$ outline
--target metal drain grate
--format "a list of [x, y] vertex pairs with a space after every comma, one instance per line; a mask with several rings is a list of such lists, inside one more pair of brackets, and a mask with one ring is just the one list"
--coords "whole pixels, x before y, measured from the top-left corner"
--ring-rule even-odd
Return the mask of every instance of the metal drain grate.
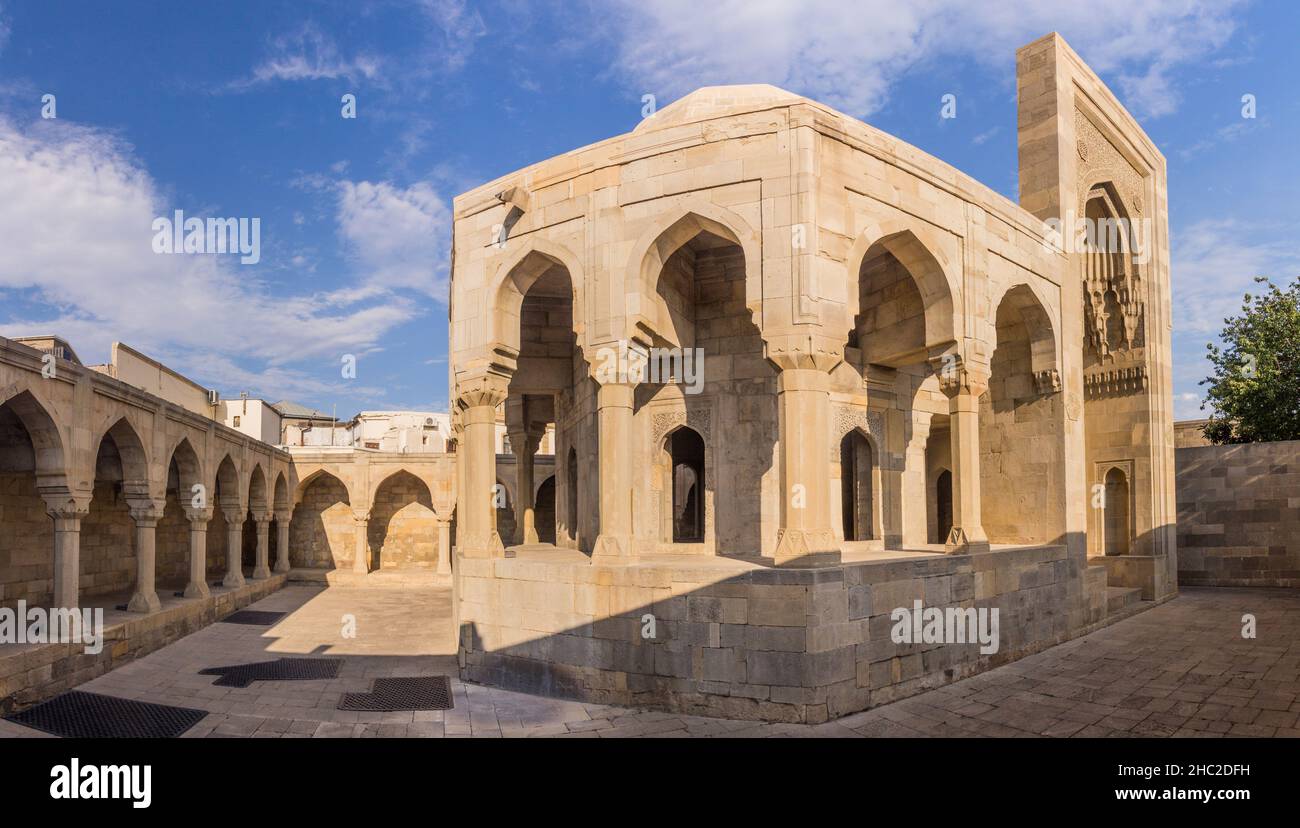
[[206, 716], [207, 711], [150, 703], [74, 690], [62, 694], [22, 712], [5, 717], [9, 721], [64, 738], [173, 738], [183, 734]]
[[342, 661], [338, 659], [281, 658], [275, 661], [209, 668], [199, 671], [200, 675], [220, 675], [214, 686], [247, 687], [254, 681], [283, 681], [332, 679], [336, 677]]
[[406, 677], [378, 678], [374, 680], [371, 692], [366, 693], [350, 692], [343, 694], [337, 707], [341, 710], [377, 712], [441, 710], [452, 709], [454, 705], [448, 677], [444, 676], [428, 677]]
[[240, 610], [220, 620], [221, 623], [227, 623], [248, 625], [267, 626], [273, 625], [283, 618], [288, 613], [282, 612], [261, 611], [253, 610]]

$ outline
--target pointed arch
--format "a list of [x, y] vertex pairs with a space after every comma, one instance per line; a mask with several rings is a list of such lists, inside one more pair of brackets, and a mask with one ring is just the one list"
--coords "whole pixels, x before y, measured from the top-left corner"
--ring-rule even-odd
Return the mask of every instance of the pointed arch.
[[663, 212], [639, 237], [623, 271], [635, 283], [625, 285], [627, 325], [626, 339], [644, 339], [665, 335], [668, 329], [668, 308], [656, 289], [659, 277], [670, 257], [684, 245], [704, 231], [740, 246], [744, 256], [746, 305], [756, 328], [762, 329], [762, 255], [760, 235], [745, 219], [732, 211], [717, 205], [703, 196], [696, 195], [682, 199], [672, 199], [675, 210]]
[[247, 502], [250, 509], [261, 511], [267, 510], [269, 503], [268, 499], [269, 493], [265, 474], [260, 463], [255, 463], [249, 476]]
[[123, 492], [129, 497], [147, 497], [149, 493], [149, 476], [150, 462], [147, 449], [135, 428], [126, 417], [122, 416], [100, 434], [94, 444], [96, 449], [94, 456], [98, 456], [105, 439], [110, 440], [116, 449], [121, 463]]
[[846, 313], [848, 325], [851, 331], [861, 310], [861, 276], [863, 265], [880, 251], [888, 252], [900, 263], [915, 285], [924, 309], [924, 346], [931, 355], [936, 355], [961, 339], [960, 279], [958, 279], [960, 247], [928, 226], [912, 220], [893, 218], [870, 224], [856, 238], [847, 256], [848, 278]]
[[1030, 344], [1031, 368], [1037, 378], [1047, 371], [1055, 371], [1059, 379], [1060, 360], [1057, 336], [1047, 304], [1030, 283], [1019, 283], [1008, 288], [991, 306], [994, 310], [994, 323], [998, 321], [1004, 312], [1011, 315], [1022, 323]]
[[0, 405], [6, 405], [20, 421], [27, 432], [33, 447], [35, 468], [38, 478], [48, 483], [50, 478], [66, 479], [67, 470], [63, 435], [46, 405], [39, 400], [31, 390], [21, 390], [0, 401]]
[[492, 322], [493, 346], [503, 346], [512, 357], [517, 357], [520, 347], [521, 311], [524, 297], [533, 284], [551, 269], [558, 267], [567, 272], [573, 293], [573, 330], [580, 345], [584, 342], [585, 302], [583, 296], [584, 274], [580, 259], [565, 246], [541, 237], [529, 237], [498, 266], [485, 295], [491, 303], [489, 311]]
[[273, 487], [272, 502], [272, 509], [277, 516], [287, 514], [291, 507], [289, 496], [289, 489], [285, 472], [279, 472], [276, 476], [275, 482]]

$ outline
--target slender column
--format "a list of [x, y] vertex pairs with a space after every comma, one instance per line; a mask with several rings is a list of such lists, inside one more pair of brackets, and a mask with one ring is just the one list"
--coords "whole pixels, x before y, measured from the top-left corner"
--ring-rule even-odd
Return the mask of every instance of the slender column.
[[837, 561], [841, 552], [831, 527], [829, 490], [830, 476], [827, 461], [829, 454], [830, 413], [828, 368], [806, 350], [797, 350], [774, 357], [769, 346], [769, 359], [781, 369], [778, 379], [779, 450], [781, 498], [780, 525], [774, 557], [778, 565], [796, 561], [803, 564]]
[[463, 379], [459, 382], [458, 404], [465, 439], [458, 447], [458, 464], [463, 464], [463, 490], [458, 493], [458, 545], [464, 557], [499, 557], [507, 554], [496, 529], [494, 517], [496, 476], [495, 433], [497, 408], [506, 398], [508, 377], [494, 372]]
[[269, 559], [269, 528], [271, 517], [268, 513], [253, 513], [253, 519], [256, 527], [257, 541], [255, 565], [252, 575], [253, 579], [260, 580], [270, 578]]
[[534, 480], [534, 457], [539, 444], [540, 435], [524, 431], [510, 432], [511, 447], [516, 461], [516, 498], [515, 509], [518, 540], [524, 544], [537, 544], [538, 540], [535, 523]]
[[137, 572], [135, 588], [127, 609], [133, 612], [147, 613], [161, 609], [161, 603], [157, 594], [155, 584], [156, 562], [156, 528], [159, 518], [159, 511], [152, 502], [131, 506], [130, 512], [136, 528], [136, 542]]
[[929, 511], [935, 501], [935, 495], [928, 490], [927, 476], [928, 472], [926, 451], [931, 427], [931, 414], [924, 412], [913, 412], [911, 416], [911, 434], [905, 452], [904, 470], [901, 476], [903, 520], [903, 545], [914, 546], [928, 543]]
[[242, 587], [245, 581], [242, 569], [242, 532], [245, 510], [241, 505], [224, 509], [227, 525], [227, 573], [223, 581], [223, 585], [230, 588]]
[[185, 509], [190, 523], [190, 547], [189, 551], [190, 571], [189, 581], [184, 592], [185, 598], [207, 598], [211, 593], [207, 582], [206, 563], [207, 527], [213, 515], [212, 508], [205, 509]]
[[598, 438], [599, 529], [592, 558], [626, 558], [632, 556], [633, 525], [632, 520], [633, 478], [632, 474], [633, 454], [631, 443], [635, 384], [610, 382], [600, 386], [597, 398]]
[[276, 516], [277, 530], [277, 556], [273, 571], [279, 573], [288, 573], [290, 569], [289, 538], [291, 517], [286, 514], [282, 513]]
[[355, 548], [353, 569], [354, 573], [363, 575], [368, 574], [370, 553], [368, 537], [368, 526], [369, 512], [364, 510], [354, 510], [353, 514], [355, 530]]
[[979, 444], [979, 398], [987, 388], [989, 375], [987, 369], [949, 358], [942, 364], [935, 364], [941, 390], [949, 399], [951, 452], [953, 484], [953, 526], [947, 541], [947, 550], [950, 554], [989, 551], [989, 542], [982, 525]]
[[65, 495], [54, 498], [47, 498], [47, 513], [54, 519], [54, 561], [52, 602], [55, 608], [71, 609], [79, 606], [79, 539], [81, 521], [89, 512], [89, 500], [74, 499]]
[[437, 575], [450, 575], [452, 571], [450, 557], [450, 520], [438, 520], [437, 525], [438, 548]]

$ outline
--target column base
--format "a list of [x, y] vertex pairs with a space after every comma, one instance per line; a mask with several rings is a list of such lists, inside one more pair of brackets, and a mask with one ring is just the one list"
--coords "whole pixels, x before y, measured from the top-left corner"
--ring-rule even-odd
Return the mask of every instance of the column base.
[[823, 530], [781, 529], [778, 534], [777, 548], [774, 553], [775, 562], [778, 566], [791, 564], [803, 566], [811, 566], [837, 564], [841, 562], [842, 556], [837, 542], [829, 529]]
[[290, 566], [286, 557], [285, 559], [277, 561], [273, 569], [274, 573], [288, 573], [290, 570]]
[[197, 582], [190, 582], [186, 587], [183, 594], [185, 598], [205, 598], [210, 597], [210, 589], [206, 581], [199, 581]]
[[973, 554], [991, 551], [990, 543], [982, 531], [968, 531], [960, 527], [953, 527], [945, 545], [945, 554]]
[[616, 559], [630, 559], [634, 557], [632, 551], [632, 539], [628, 537], [616, 536], [603, 533], [597, 536], [592, 555], [592, 561], [599, 559], [606, 561]]
[[498, 533], [494, 529], [489, 534], [475, 538], [467, 537], [462, 540], [458, 539], [458, 547], [463, 557], [474, 558], [513, 557], [512, 553], [507, 552]]
[[253, 580], [264, 580], [270, 578], [270, 569], [264, 566], [259, 566], [254, 568], [252, 575]]
[[228, 572], [222, 583], [226, 588], [235, 588], [244, 586], [246, 581], [242, 571]]
[[147, 592], [138, 591], [133, 594], [128, 604], [128, 611], [132, 612], [145, 613], [154, 612], [161, 609], [161, 603], [155, 591], [151, 590]]

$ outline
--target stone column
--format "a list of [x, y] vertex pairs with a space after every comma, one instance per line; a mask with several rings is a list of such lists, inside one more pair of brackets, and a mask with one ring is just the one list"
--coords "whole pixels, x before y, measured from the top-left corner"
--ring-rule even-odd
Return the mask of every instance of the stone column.
[[211, 594], [207, 583], [206, 562], [206, 545], [207, 527], [213, 515], [212, 509], [186, 509], [186, 515], [190, 523], [190, 547], [189, 551], [190, 571], [189, 581], [183, 594], [187, 598], [206, 598]]
[[450, 575], [452, 571], [450, 559], [450, 520], [437, 520], [438, 551], [437, 566], [437, 575]]
[[242, 506], [224, 508], [227, 525], [227, 573], [223, 581], [224, 587], [235, 588], [245, 586], [245, 581], [242, 569], [242, 532], [245, 510]]
[[912, 547], [928, 543], [929, 537], [929, 506], [935, 497], [928, 489], [927, 449], [932, 415], [926, 412], [913, 412], [910, 419], [911, 435], [906, 445], [904, 467], [902, 475], [903, 545]]
[[947, 357], [933, 361], [942, 391], [949, 399], [951, 452], [953, 485], [953, 527], [946, 542], [949, 554], [988, 551], [989, 542], [982, 526], [979, 442], [979, 398], [987, 388], [989, 376], [986, 368]]
[[252, 578], [258, 580], [270, 578], [269, 559], [269, 528], [271, 517], [268, 513], [253, 513], [253, 519], [256, 527], [257, 541], [255, 565]]
[[55, 608], [71, 609], [79, 606], [79, 539], [81, 521], [89, 512], [89, 499], [75, 498], [65, 495], [60, 495], [53, 498], [46, 498], [47, 512], [54, 520], [54, 558], [52, 603]]
[[782, 365], [778, 379], [780, 514], [780, 525], [775, 553], [776, 564], [782, 564], [798, 560], [803, 563], [835, 562], [839, 557], [839, 547], [831, 527], [829, 497], [830, 471], [828, 464], [830, 420], [829, 374], [819, 367], [807, 367], [800, 361]]
[[368, 528], [369, 512], [362, 510], [354, 510], [355, 542], [355, 548], [353, 569], [354, 573], [362, 575], [368, 574], [370, 552], [368, 536]]
[[488, 373], [459, 380], [458, 405], [465, 440], [458, 447], [458, 463], [463, 465], [464, 490], [458, 493], [458, 548], [464, 557], [499, 557], [506, 554], [495, 525], [494, 504], [496, 480], [495, 449], [496, 409], [507, 397], [508, 377], [497, 373]]
[[161, 603], [157, 594], [155, 584], [156, 562], [156, 528], [159, 518], [159, 511], [153, 503], [131, 505], [130, 513], [136, 527], [136, 542], [137, 572], [135, 588], [127, 609], [133, 612], [147, 613], [161, 609]]
[[634, 453], [632, 449], [634, 384], [610, 382], [600, 386], [597, 396], [599, 516], [599, 529], [592, 558], [628, 558], [632, 556], [633, 525], [632, 520], [633, 482], [632, 468]]
[[535, 544], [539, 542], [535, 526], [534, 478], [534, 456], [539, 444], [540, 435], [524, 431], [511, 431], [509, 435], [512, 449], [516, 462], [516, 493], [515, 514], [518, 533], [518, 541], [523, 544]]
[[276, 516], [277, 530], [277, 556], [273, 571], [279, 573], [288, 573], [290, 569], [289, 537], [291, 517], [282, 513]]

